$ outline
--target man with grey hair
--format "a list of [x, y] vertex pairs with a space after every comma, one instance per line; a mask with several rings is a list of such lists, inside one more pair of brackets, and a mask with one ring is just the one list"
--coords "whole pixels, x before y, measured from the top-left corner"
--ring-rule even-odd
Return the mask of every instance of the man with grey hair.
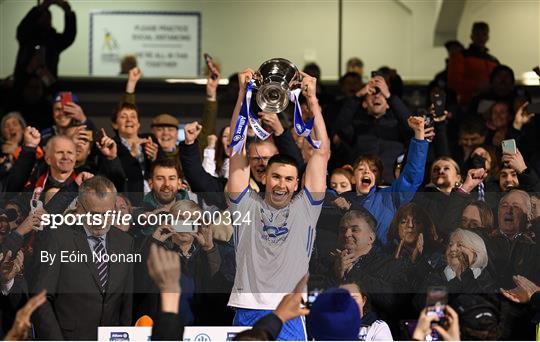
[[526, 233], [529, 227], [532, 213], [531, 206], [531, 200], [529, 194], [522, 190], [512, 190], [502, 197], [498, 207], [498, 220], [500, 233], [504, 234], [511, 239], [515, 238], [519, 233]]
[[486, 239], [486, 244], [489, 257], [489, 267], [492, 274], [496, 275], [500, 287], [505, 288], [511, 287], [513, 284], [512, 276], [519, 274], [528, 277], [534, 281], [540, 281], [540, 267], [537, 261], [540, 254], [540, 249], [539, 245], [535, 243], [533, 235], [530, 229], [531, 212], [531, 205], [530, 196], [524, 190], [511, 190], [500, 200], [498, 208], [498, 230], [491, 236]]
[[[10, 174], [5, 182], [7, 191], [13, 193], [23, 192], [23, 196], [19, 196], [16, 200], [24, 214], [32, 209], [29, 205], [31, 197], [41, 200], [45, 206], [46, 193], [51, 192], [52, 196], [47, 197], [55, 200], [51, 205], [49, 212], [62, 212], [75, 196], [78, 184], [84, 179], [88, 178], [89, 174], [77, 175], [74, 169], [75, 165], [76, 148], [74, 143], [69, 137], [58, 135], [50, 139], [45, 147], [44, 162], [37, 162], [35, 150], [40, 143], [41, 137], [35, 128], [27, 127], [24, 134], [24, 146], [19, 158], [11, 170]], [[57, 192], [63, 189], [63, 195], [59, 196]]]
[[380, 310], [382, 314], [391, 313], [396, 304], [398, 288], [407, 283], [399, 262], [374, 248], [376, 240], [376, 219], [365, 209], [349, 210], [342, 218], [339, 223], [338, 242], [339, 248], [335, 254], [334, 272], [338, 282], [353, 282], [358, 284], [362, 290], [372, 295], [372, 301]]
[[53, 340], [76, 339], [97, 340], [97, 326], [130, 326], [132, 313], [133, 263], [140, 262], [133, 252], [133, 238], [112, 225], [107, 214], [115, 211], [116, 190], [112, 182], [105, 177], [97, 176], [84, 181], [80, 186], [75, 217], [82, 218], [73, 225], [64, 224], [56, 229], [46, 230], [36, 242], [35, 254], [37, 265], [34, 288], [35, 293], [47, 289], [47, 302], [35, 312], [33, 321], [37, 339]]

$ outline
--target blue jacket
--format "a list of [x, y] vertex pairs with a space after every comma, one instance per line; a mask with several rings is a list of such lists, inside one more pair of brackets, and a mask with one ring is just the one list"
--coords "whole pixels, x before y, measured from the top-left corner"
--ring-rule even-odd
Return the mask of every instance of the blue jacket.
[[399, 178], [392, 183], [390, 187], [382, 188], [373, 187], [366, 196], [357, 197], [356, 201], [352, 203], [351, 209], [361, 206], [368, 210], [374, 216], [377, 221], [377, 228], [376, 235], [380, 243], [384, 245], [387, 243], [387, 234], [391, 222], [398, 209], [403, 205], [411, 201], [424, 178], [424, 171], [427, 158], [429, 144], [426, 140], [421, 141], [414, 138], [410, 142], [407, 156], [407, 160]]

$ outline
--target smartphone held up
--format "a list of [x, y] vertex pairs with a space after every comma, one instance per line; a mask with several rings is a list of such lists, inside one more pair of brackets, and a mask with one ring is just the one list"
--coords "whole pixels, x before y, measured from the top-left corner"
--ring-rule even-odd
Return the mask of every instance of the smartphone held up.
[[427, 315], [434, 315], [438, 317], [438, 320], [436, 324], [443, 326], [446, 325], [447, 321], [445, 312], [446, 306], [448, 302], [448, 293], [446, 287], [442, 286], [434, 286], [428, 288], [426, 298], [426, 303]]
[[215, 72], [216, 68], [215, 63], [214, 65], [213, 59], [208, 53], [204, 53], [204, 57], [206, 64], [208, 68], [209, 73], [211, 73], [211, 78], [212, 80], [216, 80], [218, 78], [218, 74]]
[[518, 153], [517, 152], [516, 141], [513, 139], [502, 140], [501, 145], [502, 153], [505, 154], [510, 154], [514, 155]]

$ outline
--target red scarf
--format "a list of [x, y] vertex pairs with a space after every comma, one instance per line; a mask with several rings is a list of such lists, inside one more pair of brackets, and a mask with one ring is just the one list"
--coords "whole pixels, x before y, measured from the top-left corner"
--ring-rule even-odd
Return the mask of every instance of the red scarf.
[[[33, 187], [33, 194], [32, 198], [36, 199], [40, 198], [42, 192], [47, 182], [47, 180], [49, 176], [49, 171], [48, 169], [45, 173], [40, 176], [36, 182]], [[70, 180], [75, 181], [77, 175], [75, 171], [74, 170], [65, 182], [69, 181]], [[31, 185], [30, 180], [27, 184], [27, 188], [31, 188]]]

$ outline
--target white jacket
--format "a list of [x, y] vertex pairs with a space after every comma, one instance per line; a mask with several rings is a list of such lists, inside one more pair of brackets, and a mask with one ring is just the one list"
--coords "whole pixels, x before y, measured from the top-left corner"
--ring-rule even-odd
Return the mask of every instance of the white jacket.
[[371, 325], [367, 326], [361, 326], [359, 334], [359, 340], [364, 341], [394, 341], [389, 327], [385, 321], [379, 320], [375, 320]]

